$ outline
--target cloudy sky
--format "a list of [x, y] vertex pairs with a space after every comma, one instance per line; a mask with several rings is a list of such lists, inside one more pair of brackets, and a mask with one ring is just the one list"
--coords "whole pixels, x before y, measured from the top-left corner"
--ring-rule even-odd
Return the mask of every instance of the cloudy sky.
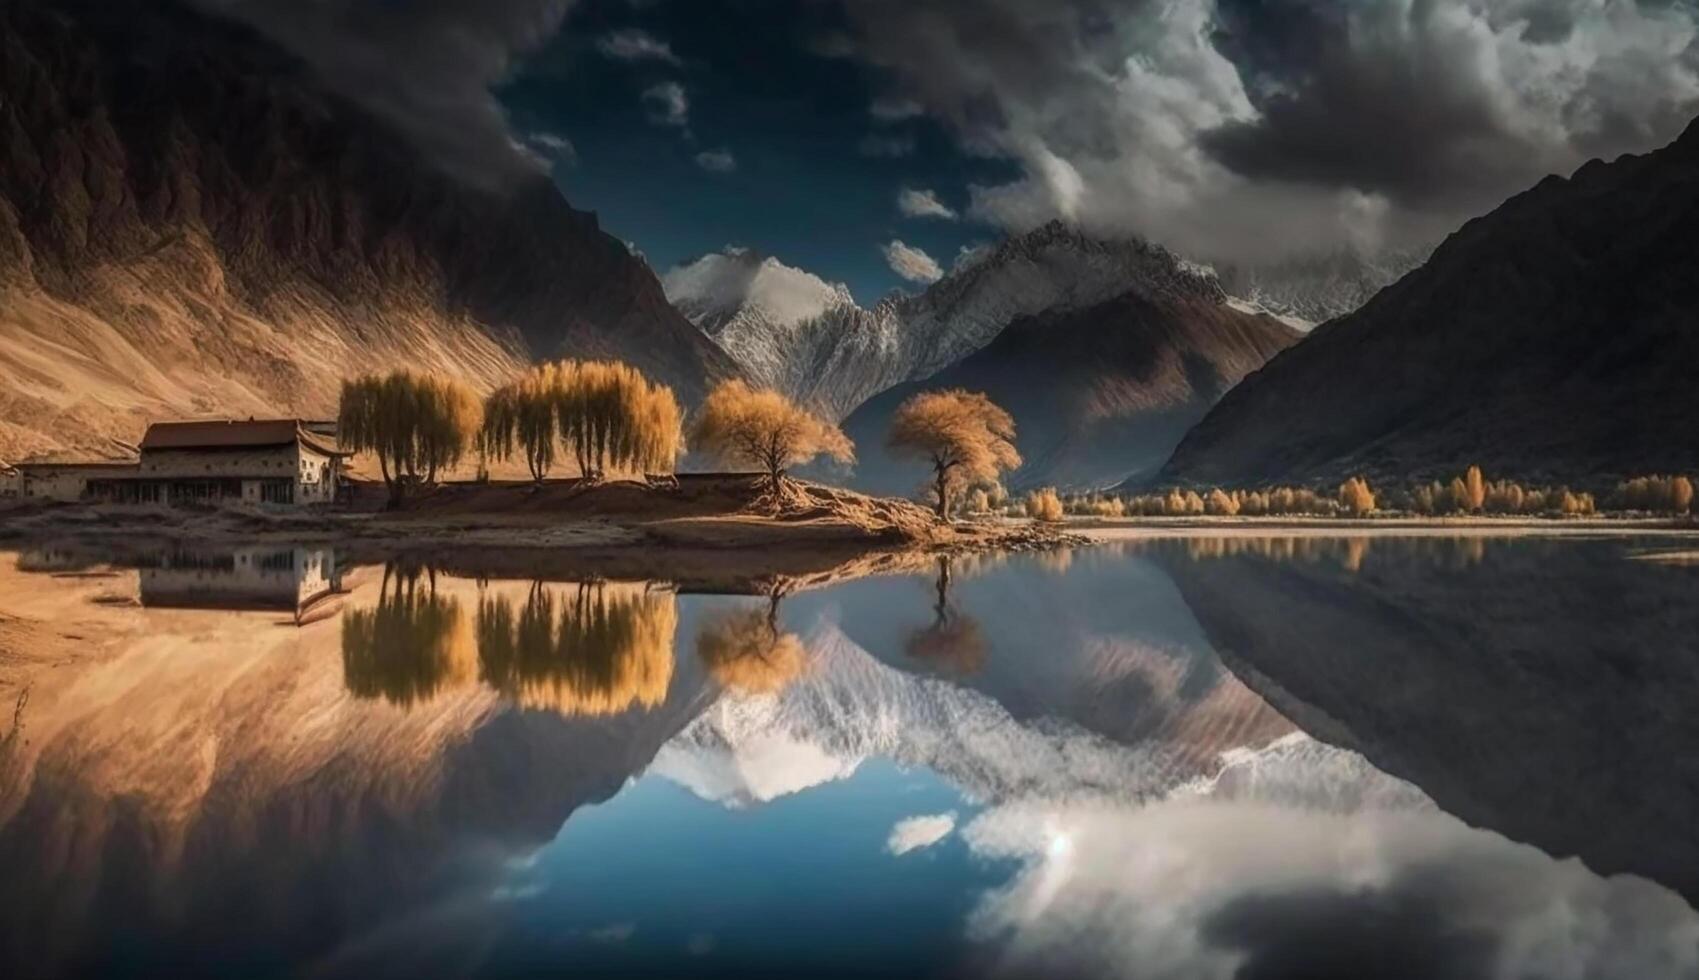
[[1368, 248], [1431, 241], [1550, 172], [1567, 173], [1590, 157], [1642, 151], [1671, 140], [1699, 110], [1699, 0], [715, 0], [421, 0], [199, 1], [259, 24], [310, 59], [335, 84], [397, 123], [426, 152], [469, 180], [500, 184], [536, 172], [551, 173], [575, 205], [600, 212], [605, 227], [642, 250], [658, 269], [731, 243], [755, 248], [849, 285], [863, 303], [946, 271], [962, 248], [1060, 216], [1105, 234], [1138, 233], [1208, 261], [1259, 261], [1349, 246]]

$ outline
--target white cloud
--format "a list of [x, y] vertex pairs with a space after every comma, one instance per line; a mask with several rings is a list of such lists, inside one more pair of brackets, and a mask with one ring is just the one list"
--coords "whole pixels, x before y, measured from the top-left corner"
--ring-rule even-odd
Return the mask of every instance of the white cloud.
[[689, 124], [689, 98], [683, 86], [676, 82], [669, 81], [657, 84], [644, 91], [640, 97], [648, 109], [650, 121], [656, 124], [684, 128]]
[[525, 145], [546, 159], [550, 159], [568, 165], [577, 164], [577, 153], [574, 144], [568, 139], [557, 134], [546, 132], [535, 132], [524, 136]]
[[698, 153], [695, 157], [695, 161], [699, 166], [708, 171], [718, 173], [728, 173], [736, 170], [737, 164], [735, 157], [729, 150], [722, 148]]
[[913, 817], [900, 821], [893, 827], [886, 844], [886, 851], [895, 856], [900, 856], [916, 850], [932, 846], [947, 837], [955, 827], [956, 816], [954, 812], [934, 815]]
[[974, 242], [960, 247], [950, 269], [952, 274], [962, 271], [978, 263], [991, 254], [992, 246], [985, 242]]
[[923, 250], [910, 246], [899, 240], [894, 240], [880, 247], [885, 259], [892, 270], [905, 280], [916, 283], [930, 284], [942, 278], [943, 272], [938, 263]]
[[1014, 161], [1022, 177], [975, 191], [969, 213], [1017, 231], [1060, 216], [1102, 233], [1136, 233], [1206, 258], [1255, 262], [1290, 253], [1296, 242], [1317, 249], [1429, 241], [1552, 172], [1567, 173], [1589, 158], [1649, 149], [1672, 139], [1699, 108], [1699, 15], [1692, 4], [1583, 0], [1392, 0], [1339, 4], [1286, 0], [1177, 0], [1109, 5], [1086, 24], [1075, 4], [1036, 4], [1021, 0], [938, 0], [904, 5], [855, 0], [846, 4], [866, 61], [891, 73], [900, 92], [953, 132], [963, 149]]
[[903, 216], [913, 218], [938, 218], [952, 221], [958, 217], [957, 212], [941, 202], [935, 191], [928, 189], [903, 188], [899, 193], [897, 201], [899, 211]]
[[621, 61], [635, 61], [652, 60], [678, 66], [681, 62], [668, 43], [638, 29], [629, 29], [612, 32], [598, 39], [596, 43], [597, 48], [604, 56]]

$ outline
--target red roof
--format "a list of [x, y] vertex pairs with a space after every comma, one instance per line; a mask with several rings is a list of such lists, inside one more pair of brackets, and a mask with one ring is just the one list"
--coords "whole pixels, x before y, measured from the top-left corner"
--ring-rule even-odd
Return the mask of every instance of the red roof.
[[349, 455], [322, 438], [302, 429], [300, 421], [295, 419], [272, 419], [241, 421], [230, 420], [163, 422], [150, 424], [140, 444], [142, 450], [249, 448], [283, 446], [299, 442], [316, 451], [329, 455]]

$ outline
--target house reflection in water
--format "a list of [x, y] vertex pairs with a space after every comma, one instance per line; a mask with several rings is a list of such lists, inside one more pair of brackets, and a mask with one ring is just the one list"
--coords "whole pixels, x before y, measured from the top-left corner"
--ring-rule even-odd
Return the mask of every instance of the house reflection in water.
[[328, 547], [256, 547], [218, 552], [177, 551], [142, 562], [140, 569], [140, 601], [148, 608], [221, 609], [244, 611], [276, 611], [290, 613], [298, 624], [315, 621], [334, 610], [334, 599], [345, 593], [334, 550]]

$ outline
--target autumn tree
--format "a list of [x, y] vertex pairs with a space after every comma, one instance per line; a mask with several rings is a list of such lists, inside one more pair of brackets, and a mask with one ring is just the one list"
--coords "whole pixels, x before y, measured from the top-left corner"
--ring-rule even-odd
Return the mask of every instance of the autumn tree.
[[613, 469], [635, 473], [670, 472], [682, 447], [682, 412], [670, 387], [652, 382], [635, 368], [619, 362], [567, 361], [535, 366], [520, 377], [493, 392], [486, 402], [479, 447], [492, 458], [507, 459], [517, 450], [522, 453], [533, 480], [544, 480], [562, 450], [571, 451], [582, 477], [600, 478]]
[[983, 394], [958, 389], [920, 393], [907, 400], [894, 415], [886, 445], [895, 454], [924, 460], [932, 467], [932, 489], [940, 519], [949, 520], [954, 497], [971, 486], [995, 484], [1003, 471], [1018, 467], [1022, 461], [1014, 446], [1015, 426], [1012, 417]]
[[1376, 510], [1376, 498], [1367, 481], [1361, 477], [1351, 477], [1339, 487], [1338, 498], [1340, 505], [1353, 516], [1364, 517], [1371, 515]]
[[838, 427], [798, 405], [776, 390], [753, 388], [741, 380], [733, 379], [715, 387], [703, 404], [691, 433], [691, 446], [729, 465], [756, 465], [766, 474], [769, 490], [777, 497], [788, 469], [824, 455], [843, 464], [854, 461], [853, 445]]
[[1472, 513], [1479, 512], [1484, 508], [1486, 493], [1485, 481], [1480, 467], [1471, 465], [1463, 478], [1463, 494], [1458, 503], [1460, 508]]
[[408, 483], [434, 483], [439, 472], [456, 466], [478, 441], [483, 414], [478, 399], [467, 386], [456, 380], [399, 369], [385, 375], [367, 374], [343, 383], [338, 412], [338, 440], [354, 452], [370, 452], [376, 457], [393, 506], [400, 504]]

